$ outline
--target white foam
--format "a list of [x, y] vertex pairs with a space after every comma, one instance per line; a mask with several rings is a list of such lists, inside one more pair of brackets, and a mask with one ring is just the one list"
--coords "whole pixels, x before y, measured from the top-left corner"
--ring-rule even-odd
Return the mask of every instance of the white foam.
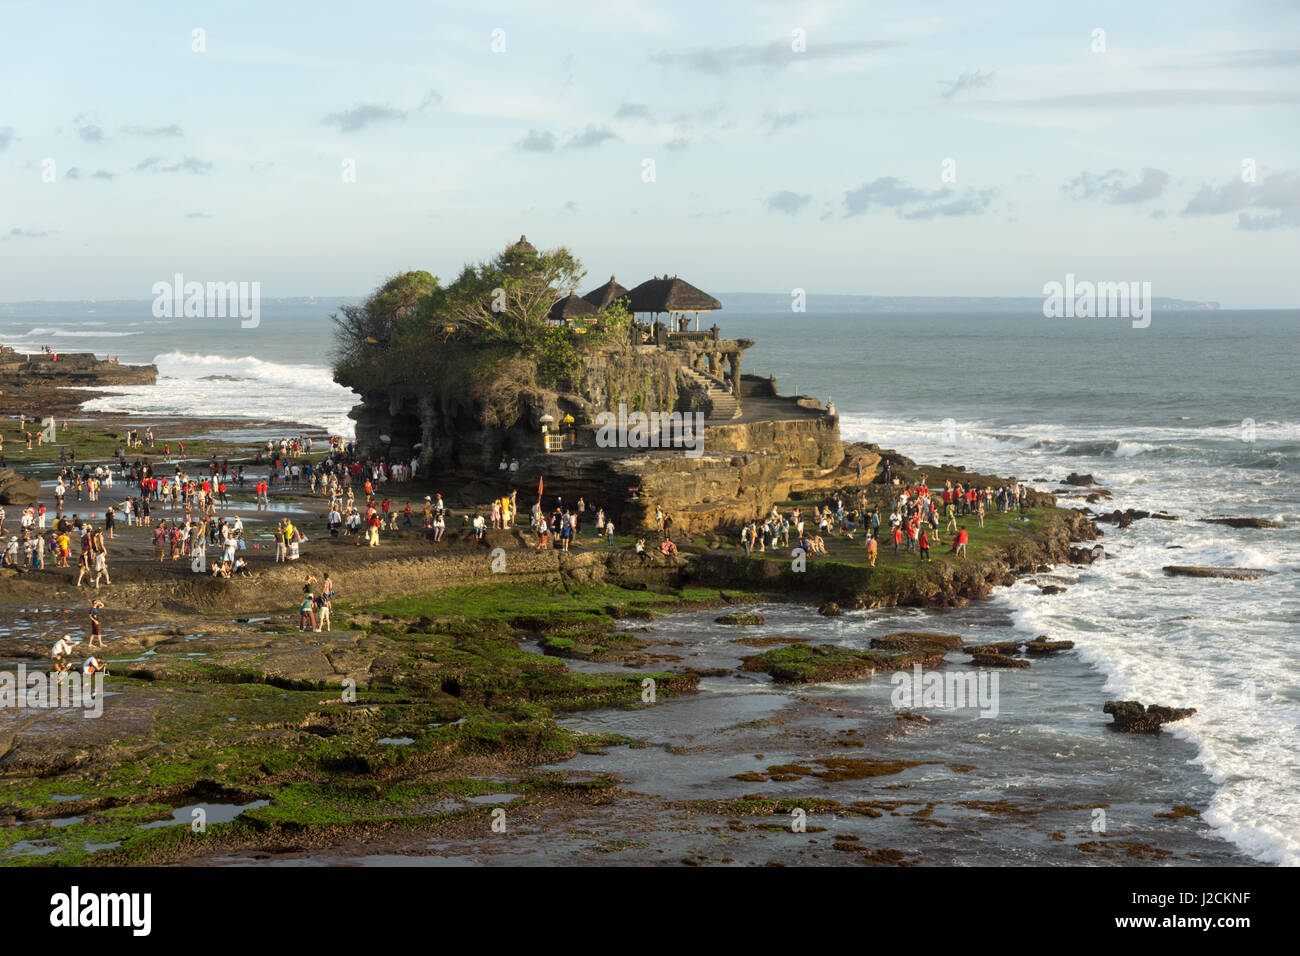
[[[164, 415], [282, 419], [320, 427], [333, 434], [352, 437], [354, 424], [346, 413], [361, 400], [357, 394], [333, 381], [330, 368], [269, 362], [253, 356], [231, 357], [175, 352], [168, 352], [153, 358], [159, 370], [159, 385], [114, 388], [111, 394], [86, 402], [86, 410], [130, 414], [139, 416]], [[233, 381], [213, 376], [228, 376]]]

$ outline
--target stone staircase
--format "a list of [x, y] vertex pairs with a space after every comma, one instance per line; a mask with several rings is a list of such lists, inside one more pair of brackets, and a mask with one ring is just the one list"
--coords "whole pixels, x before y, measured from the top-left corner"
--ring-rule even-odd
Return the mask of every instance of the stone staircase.
[[736, 399], [727, 389], [725, 384], [719, 379], [689, 368], [683, 368], [682, 370], [688, 382], [704, 390], [711, 410], [706, 421], [727, 421], [741, 417], [741, 409]]

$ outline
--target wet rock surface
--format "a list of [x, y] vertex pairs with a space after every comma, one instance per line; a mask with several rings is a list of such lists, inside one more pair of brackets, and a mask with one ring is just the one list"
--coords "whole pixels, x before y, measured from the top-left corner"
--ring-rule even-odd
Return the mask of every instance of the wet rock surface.
[[1175, 708], [1158, 705], [1144, 705], [1137, 701], [1107, 701], [1103, 707], [1103, 712], [1112, 715], [1113, 723], [1109, 725], [1112, 729], [1122, 732], [1149, 733], [1159, 732], [1163, 724], [1182, 720], [1192, 716], [1197, 712], [1195, 708]]
[[1206, 578], [1219, 578], [1244, 581], [1250, 581], [1276, 573], [1266, 569], [1241, 568], [1209, 566], [1184, 566], [1170, 565], [1163, 567], [1163, 571], [1170, 576], [1176, 576]]

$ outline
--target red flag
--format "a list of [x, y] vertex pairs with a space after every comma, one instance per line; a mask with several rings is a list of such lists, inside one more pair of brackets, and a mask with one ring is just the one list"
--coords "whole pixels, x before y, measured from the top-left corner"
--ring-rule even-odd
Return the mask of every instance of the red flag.
[[539, 476], [538, 495], [540, 499], [543, 494], [543, 477]]

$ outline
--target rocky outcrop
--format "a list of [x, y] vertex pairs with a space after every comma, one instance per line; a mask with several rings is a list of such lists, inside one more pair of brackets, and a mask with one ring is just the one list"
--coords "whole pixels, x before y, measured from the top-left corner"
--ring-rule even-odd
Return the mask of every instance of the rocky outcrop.
[[761, 625], [765, 622], [763, 616], [754, 612], [731, 612], [721, 616], [716, 619], [716, 623], [734, 626], [756, 626]]
[[1206, 566], [1164, 566], [1163, 570], [1167, 575], [1208, 578], [1221, 578], [1246, 581], [1253, 580], [1276, 573], [1270, 570], [1260, 569]]
[[978, 667], [991, 667], [1021, 669], [1028, 669], [1031, 665], [1029, 661], [1000, 654], [994, 653], [972, 652], [971, 663]]
[[909, 668], [916, 664], [926, 667], [935, 666], [942, 662], [942, 652], [913, 651], [894, 654], [875, 652], [866, 652], [833, 645], [815, 645], [800, 644], [776, 649], [745, 659], [739, 669], [769, 673], [775, 683], [792, 684], [821, 683], [869, 676], [878, 671], [888, 671]]
[[834, 600], [847, 610], [889, 606], [959, 607], [989, 595], [995, 587], [1013, 583], [1017, 575], [1035, 573], [1041, 565], [1067, 563], [1072, 542], [1094, 540], [1101, 532], [1085, 515], [1076, 510], [1059, 510], [1039, 515], [1035, 531], [1017, 535], [986, 548], [965, 562], [936, 561], [905, 575], [890, 574], [886, 570], [810, 559], [802, 572], [795, 571], [787, 561], [754, 560], [734, 551], [712, 551], [698, 555], [682, 572], [683, 580], [696, 580], [704, 586], [735, 586], [753, 589], [783, 591], [814, 596], [806, 599]]
[[1075, 646], [1074, 642], [1066, 640], [1050, 640], [1045, 636], [1040, 636], [1034, 640], [1025, 643], [1024, 648], [1031, 654], [1043, 655], [1071, 649]]
[[1081, 474], [1073, 472], [1063, 480], [1064, 484], [1080, 487], [1092, 486], [1096, 484], [1094, 476], [1090, 474]]
[[112, 361], [99, 359], [92, 353], [58, 353], [56, 359], [53, 354], [39, 353], [22, 353], [0, 345], [0, 389], [21, 387], [60, 386], [97, 387], [131, 385], [154, 385], [157, 380], [157, 367], [153, 365], [126, 365]]
[[1286, 527], [1283, 522], [1260, 518], [1244, 517], [1215, 517], [1199, 519], [1203, 522], [1224, 525], [1237, 529], [1278, 529]]
[[[715, 416], [720, 398], [701, 398], [700, 380], [716, 381], [706, 353], [715, 346], [730, 354], [752, 342], [704, 338], [700, 349], [656, 346], [612, 347], [585, 352], [569, 393], [536, 386], [536, 368], [520, 356], [497, 368], [493, 379], [457, 389], [432, 385], [413, 394], [408, 388], [363, 395], [363, 403], [351, 411], [362, 452], [397, 459], [418, 456], [425, 475], [501, 484], [497, 494], [544, 483], [546, 493], [601, 502], [621, 531], [654, 528], [657, 509], [673, 514], [673, 534], [691, 534], [741, 526], [796, 491], [822, 485], [844, 470], [845, 448], [839, 438], [839, 419], [815, 401], [777, 395], [771, 380], [728, 375], [734, 402], [744, 417]], [[611, 447], [599, 416], [607, 411], [617, 414], [643, 411], [707, 417], [701, 440], [692, 447], [658, 447], [658, 431], [654, 447]], [[878, 455], [857, 447], [852, 472], [866, 483], [875, 478]], [[519, 459], [519, 469], [502, 477], [497, 468], [502, 457]], [[544, 415], [553, 441], [549, 454], [541, 438]], [[501, 382], [512, 377], [521, 383], [512, 390]], [[737, 398], [734, 386], [739, 377], [742, 395]]]
[[959, 635], [946, 635], [924, 632], [900, 632], [871, 639], [870, 649], [890, 651], [920, 651], [941, 653], [959, 648], [965, 643]]
[[1069, 559], [1071, 564], [1082, 565], [1087, 565], [1107, 557], [1104, 547], [1100, 544], [1090, 547], [1071, 547], [1069, 551]]
[[0, 504], [24, 506], [35, 504], [39, 495], [40, 485], [37, 479], [18, 475], [13, 469], [0, 469]]
[[1182, 720], [1191, 716], [1197, 712], [1195, 708], [1174, 708], [1157, 705], [1145, 706], [1137, 701], [1107, 701], [1103, 708], [1103, 712], [1113, 717], [1113, 722], [1109, 726], [1114, 730], [1124, 732], [1152, 733], [1159, 732], [1163, 724]]

